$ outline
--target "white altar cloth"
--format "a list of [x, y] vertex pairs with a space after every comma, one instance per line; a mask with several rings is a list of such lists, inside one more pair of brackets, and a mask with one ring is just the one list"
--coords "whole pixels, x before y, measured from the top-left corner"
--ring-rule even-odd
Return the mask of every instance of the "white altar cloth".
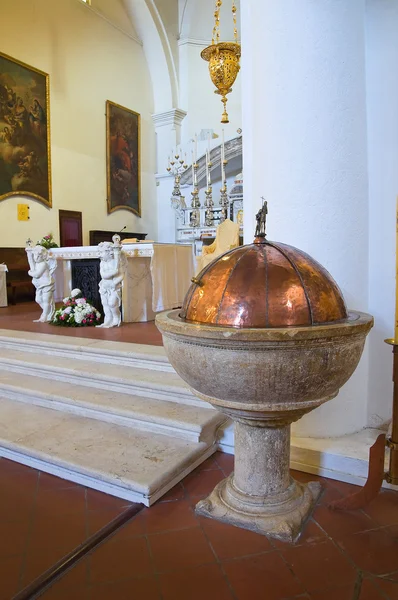
[[0, 264], [0, 307], [5, 307], [8, 305], [7, 302], [7, 294], [6, 277], [6, 273], [8, 270], [7, 266], [4, 264]]
[[[122, 313], [124, 322], [146, 322], [154, 319], [157, 312], [181, 306], [194, 272], [193, 249], [191, 244], [173, 244], [143, 243], [122, 244], [122, 248], [127, 257], [127, 269], [123, 283], [122, 300]], [[71, 273], [71, 261], [75, 259], [98, 258], [98, 246], [84, 246], [82, 247], [58, 248], [50, 250], [49, 254], [58, 260], [58, 266], [54, 274], [56, 282], [55, 300], [58, 301], [69, 294], [72, 288]]]

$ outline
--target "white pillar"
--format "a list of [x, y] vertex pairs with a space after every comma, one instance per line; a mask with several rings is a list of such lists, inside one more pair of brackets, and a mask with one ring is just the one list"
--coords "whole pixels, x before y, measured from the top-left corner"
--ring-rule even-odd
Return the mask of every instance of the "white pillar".
[[[327, 268], [340, 286], [349, 308], [366, 310], [368, 305], [368, 212], [364, 8], [364, 0], [277, 0], [247, 0], [241, 4], [242, 58], [242, 80], [244, 197], [245, 241], [251, 242], [254, 231], [254, 216], [261, 204], [261, 195], [268, 200], [268, 238], [287, 243], [306, 251]], [[367, 357], [365, 353], [357, 372], [334, 400], [305, 417], [293, 427], [293, 434], [316, 437], [340, 435], [358, 430], [365, 426], [367, 409]]]
[[170, 199], [174, 181], [173, 177], [167, 175], [166, 171], [168, 158], [171, 154], [181, 142], [181, 124], [187, 113], [179, 108], [152, 115], [155, 126], [157, 154], [157, 195], [158, 217], [158, 242], [175, 242], [175, 213], [170, 204]]
[[366, 28], [367, 32], [367, 88], [368, 110], [369, 201], [369, 238], [370, 242], [369, 253], [370, 258], [369, 273], [369, 312], [375, 316], [375, 326], [370, 335], [369, 389], [368, 422], [370, 426], [377, 427], [391, 418], [392, 396], [392, 362], [391, 347], [384, 344], [384, 339], [393, 337], [394, 331], [395, 269], [395, 222], [396, 198], [398, 194], [398, 80], [396, 69], [398, 62], [398, 3], [387, 0], [367, 0]]

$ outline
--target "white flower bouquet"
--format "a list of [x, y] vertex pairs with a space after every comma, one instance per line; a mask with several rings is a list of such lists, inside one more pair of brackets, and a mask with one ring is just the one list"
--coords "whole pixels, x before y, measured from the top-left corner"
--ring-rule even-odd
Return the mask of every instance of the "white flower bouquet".
[[63, 299], [63, 304], [61, 308], [57, 309], [51, 322], [53, 325], [73, 327], [85, 327], [99, 324], [101, 320], [101, 313], [94, 308], [83, 296], [82, 292], [78, 289], [74, 289], [69, 297]]

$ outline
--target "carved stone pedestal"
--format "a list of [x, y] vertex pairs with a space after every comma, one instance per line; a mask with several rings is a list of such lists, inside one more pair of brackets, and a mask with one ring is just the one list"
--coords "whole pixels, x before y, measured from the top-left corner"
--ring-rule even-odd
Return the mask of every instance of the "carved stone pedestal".
[[197, 504], [196, 510], [198, 514], [212, 518], [288, 542], [294, 542], [300, 535], [304, 524], [321, 492], [321, 486], [317, 481], [304, 484], [295, 481], [289, 474], [290, 436], [290, 425], [269, 427], [258, 425], [247, 425], [241, 422], [235, 422], [235, 471], [231, 476], [219, 483], [208, 497]]

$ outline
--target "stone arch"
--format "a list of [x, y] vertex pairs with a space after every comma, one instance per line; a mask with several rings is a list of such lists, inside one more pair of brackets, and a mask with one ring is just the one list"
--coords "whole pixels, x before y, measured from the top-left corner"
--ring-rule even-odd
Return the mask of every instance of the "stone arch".
[[160, 113], [169, 110], [173, 107], [178, 106], [178, 80], [176, 67], [168, 36], [162, 20], [154, 0], [124, 0], [124, 4], [141, 39], [151, 78], [154, 97], [154, 113]]

